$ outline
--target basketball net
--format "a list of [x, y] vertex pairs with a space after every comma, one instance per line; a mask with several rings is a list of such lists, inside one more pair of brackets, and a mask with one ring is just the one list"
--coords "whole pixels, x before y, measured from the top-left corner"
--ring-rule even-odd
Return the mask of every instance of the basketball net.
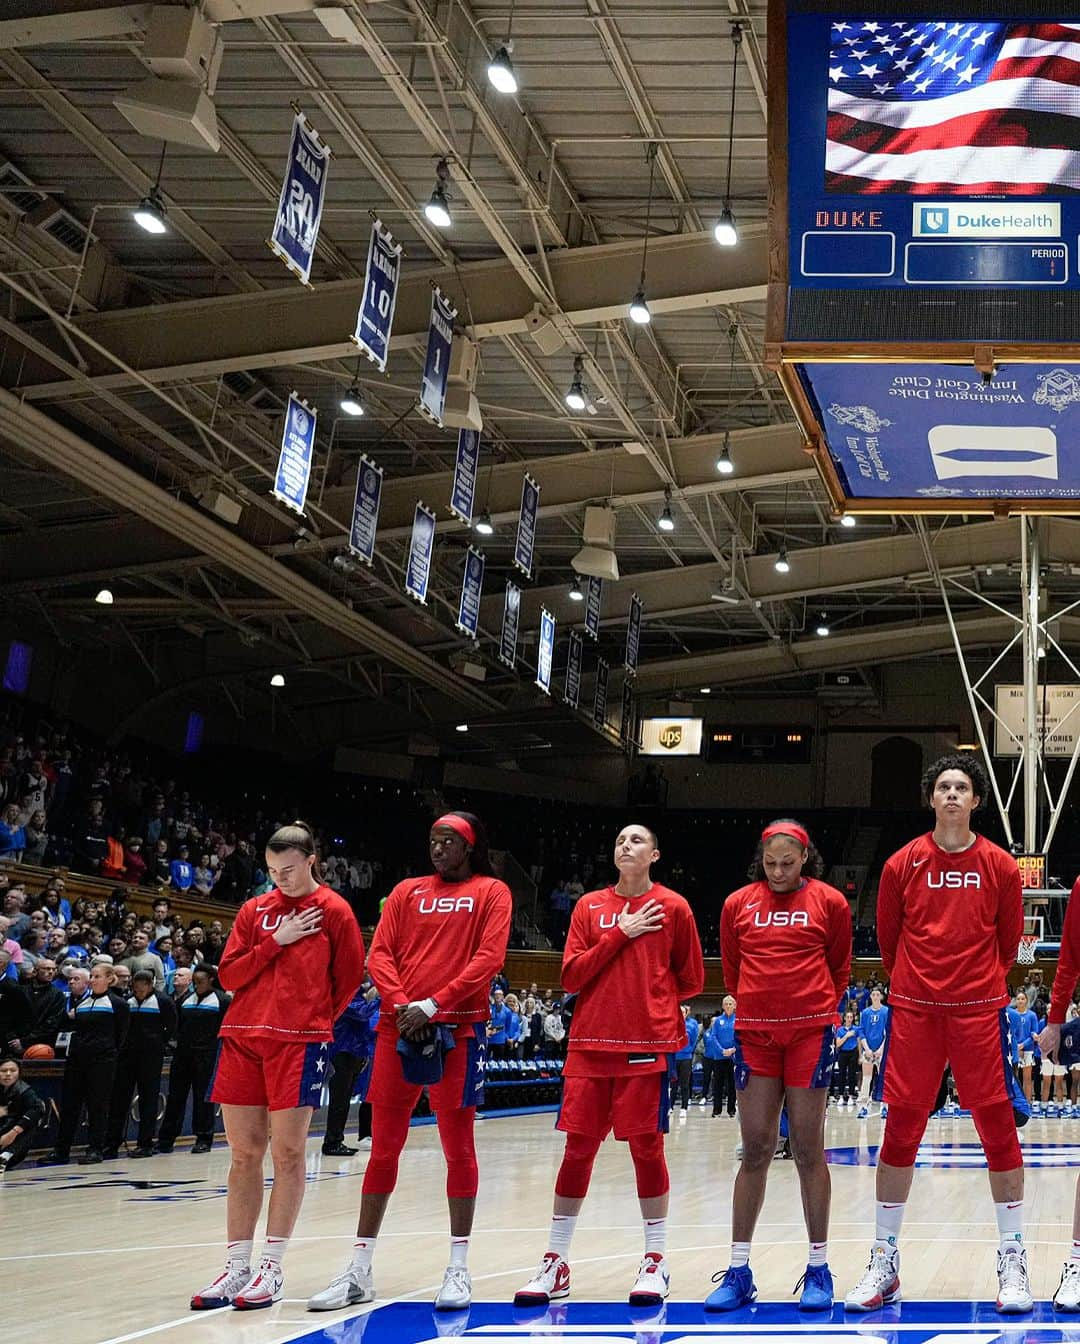
[[1036, 958], [1036, 950], [1038, 942], [1038, 935], [1030, 935], [1024, 934], [1020, 940], [1016, 960], [1018, 965], [1034, 965]]

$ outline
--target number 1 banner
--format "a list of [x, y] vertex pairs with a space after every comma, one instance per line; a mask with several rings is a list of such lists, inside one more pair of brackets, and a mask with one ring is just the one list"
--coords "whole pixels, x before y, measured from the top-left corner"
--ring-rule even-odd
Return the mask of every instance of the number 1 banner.
[[428, 340], [422, 379], [419, 408], [423, 414], [440, 428], [443, 424], [442, 416], [446, 393], [453, 336], [453, 327], [457, 312], [436, 286], [432, 292]]
[[401, 247], [376, 218], [370, 236], [363, 297], [358, 312], [353, 342], [376, 366], [379, 372], [384, 372], [387, 364], [401, 265]]
[[307, 124], [303, 113], [298, 113], [294, 121], [288, 161], [272, 234], [268, 241], [271, 249], [305, 286], [310, 283], [310, 276], [323, 209], [330, 151]]

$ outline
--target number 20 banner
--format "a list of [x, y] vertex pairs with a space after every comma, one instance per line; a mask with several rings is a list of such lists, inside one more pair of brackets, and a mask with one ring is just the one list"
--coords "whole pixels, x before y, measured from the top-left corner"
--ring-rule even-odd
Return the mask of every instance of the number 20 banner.
[[362, 353], [374, 363], [379, 372], [384, 372], [387, 364], [401, 265], [401, 247], [376, 219], [373, 224], [366, 267], [364, 292], [358, 312], [355, 330], [352, 339]]
[[322, 216], [330, 151], [307, 124], [303, 113], [298, 113], [294, 121], [288, 163], [269, 246], [303, 284], [308, 285]]

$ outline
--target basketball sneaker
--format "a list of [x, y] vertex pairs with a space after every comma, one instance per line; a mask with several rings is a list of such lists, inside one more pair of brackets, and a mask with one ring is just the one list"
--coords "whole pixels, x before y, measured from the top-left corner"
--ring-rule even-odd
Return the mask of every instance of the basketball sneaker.
[[281, 1298], [283, 1286], [283, 1270], [279, 1263], [264, 1259], [260, 1263], [254, 1275], [234, 1298], [232, 1306], [238, 1310], [253, 1310], [267, 1308]]
[[191, 1297], [190, 1310], [208, 1310], [224, 1308], [233, 1305], [235, 1299], [252, 1278], [255, 1272], [248, 1264], [230, 1264], [206, 1287]]
[[669, 1274], [664, 1256], [655, 1252], [646, 1252], [639, 1265], [636, 1281], [630, 1292], [628, 1300], [630, 1306], [639, 1307], [655, 1306], [660, 1304], [668, 1297], [670, 1289]]
[[445, 1271], [442, 1286], [434, 1302], [435, 1309], [441, 1311], [461, 1311], [471, 1305], [471, 1277], [466, 1267], [462, 1265], [449, 1265]]
[[568, 1297], [570, 1293], [570, 1268], [566, 1261], [555, 1252], [547, 1251], [544, 1256], [538, 1271], [514, 1297], [514, 1306], [527, 1306], [546, 1305], [552, 1301]]
[[896, 1249], [888, 1250], [875, 1246], [871, 1254], [867, 1268], [857, 1285], [846, 1295], [844, 1303], [845, 1309], [851, 1311], [871, 1311], [900, 1300], [899, 1254]]
[[887, 1117], [888, 1112], [888, 1108], [887, 1104], [883, 1103], [880, 1105], [879, 1118], [884, 1121]]
[[863, 1104], [859, 1108], [856, 1119], [860, 1120], [864, 1120], [868, 1118], [869, 1114], [869, 1109], [867, 1105]]
[[1065, 1312], [1080, 1312], [1080, 1261], [1069, 1258], [1064, 1262], [1060, 1282], [1052, 1300], [1052, 1304], [1055, 1310]]
[[334, 1279], [325, 1289], [309, 1298], [307, 1305], [308, 1311], [328, 1311], [373, 1301], [376, 1296], [372, 1266], [354, 1268], [351, 1264], [345, 1271]]
[[834, 1281], [827, 1264], [813, 1266], [808, 1264], [805, 1273], [796, 1285], [794, 1291], [802, 1290], [798, 1306], [800, 1310], [808, 1311], [831, 1310], [834, 1296]]
[[714, 1274], [712, 1282], [718, 1282], [718, 1286], [705, 1299], [704, 1307], [705, 1311], [723, 1311], [734, 1310], [750, 1304], [757, 1298], [757, 1291], [749, 1264], [730, 1268], [725, 1271]]
[[1004, 1251], [999, 1250], [997, 1256], [998, 1293], [996, 1303], [997, 1312], [1005, 1314], [1016, 1314], [1030, 1311], [1034, 1305], [1028, 1275], [1026, 1250], [1021, 1248]]

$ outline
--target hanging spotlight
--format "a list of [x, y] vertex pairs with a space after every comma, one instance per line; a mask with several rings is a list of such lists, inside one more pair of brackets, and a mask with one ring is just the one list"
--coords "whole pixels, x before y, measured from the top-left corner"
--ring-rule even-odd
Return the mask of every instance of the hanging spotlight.
[[581, 588], [579, 578], [575, 575], [568, 594], [571, 601], [580, 602], [584, 601], [584, 594]]
[[731, 187], [735, 122], [737, 73], [739, 56], [742, 40], [742, 25], [737, 21], [731, 23], [732, 58], [727, 169], [723, 208], [719, 219], [714, 228], [714, 237], [719, 246], [730, 247], [737, 245], [739, 238], [734, 215], [731, 206]]
[[285, 686], [285, 678], [283, 674], [279, 673], [274, 673], [270, 679], [270, 686], [279, 689]]
[[574, 411], [583, 411], [586, 407], [586, 399], [583, 380], [583, 361], [581, 355], [575, 357], [573, 378], [565, 397], [565, 401], [568, 408]]
[[636, 325], [648, 325], [651, 321], [651, 315], [646, 302], [645, 290], [648, 246], [651, 226], [651, 211], [654, 187], [655, 163], [658, 146], [655, 142], [650, 142], [646, 148], [646, 156], [649, 167], [649, 180], [646, 218], [644, 231], [641, 268], [638, 288], [629, 306], [629, 317]]
[[361, 417], [365, 414], [360, 387], [354, 382], [340, 400], [339, 405], [342, 412], [352, 417]]
[[629, 309], [629, 315], [632, 321], [639, 325], [648, 325], [651, 321], [651, 315], [646, 302], [644, 291], [639, 289], [631, 302]]
[[114, 601], [113, 593], [107, 588], [103, 588], [96, 593], [95, 602], [102, 605], [112, 605]]
[[456, 725], [456, 731], [459, 733], [466, 733], [469, 731], [469, 727], [468, 723], [460, 723]]
[[667, 532], [672, 532], [675, 528], [675, 524], [671, 508], [671, 490], [669, 486], [665, 490], [665, 502], [664, 507], [657, 521], [657, 525], [660, 530]]
[[850, 514], [844, 514], [840, 520], [840, 525], [845, 528], [851, 529], [857, 525], [857, 521], [854, 515]]
[[707, 695], [711, 694], [711, 686], [701, 686], [699, 693], [703, 695]]
[[146, 232], [156, 235], [161, 235], [167, 233], [166, 210], [158, 188], [155, 186], [139, 203], [133, 212], [134, 221]]
[[786, 548], [781, 548], [774, 563], [774, 568], [776, 572], [783, 574], [789, 573], [791, 567], [787, 557]]
[[442, 158], [436, 166], [436, 184], [428, 201], [424, 207], [425, 216], [435, 226], [442, 229], [451, 228], [452, 220], [448, 204], [449, 198], [447, 186], [449, 180], [449, 170], [447, 160]]
[[827, 637], [830, 633], [830, 629], [826, 612], [822, 610], [820, 619], [815, 632], [818, 637]]
[[503, 94], [512, 95], [518, 92], [518, 82], [510, 57], [512, 44], [508, 42], [499, 48], [495, 53], [488, 64], [487, 71], [489, 81], [496, 90]]
[[489, 511], [478, 516], [474, 522], [474, 530], [479, 534], [483, 536], [492, 536], [495, 530]]
[[730, 475], [734, 473], [735, 468], [730, 456], [730, 431], [725, 432], [723, 447], [715, 463], [717, 472], [722, 475]]

